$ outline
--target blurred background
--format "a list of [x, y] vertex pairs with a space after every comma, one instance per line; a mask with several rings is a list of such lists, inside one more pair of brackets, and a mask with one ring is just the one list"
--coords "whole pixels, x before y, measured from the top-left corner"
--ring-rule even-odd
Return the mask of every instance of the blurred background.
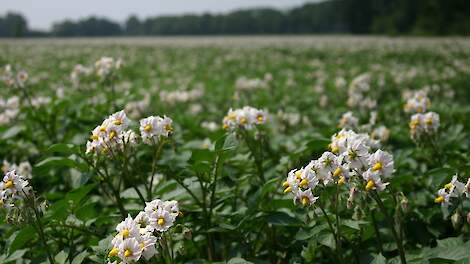
[[90, 0], [72, 1], [50, 0], [3, 0], [0, 4], [0, 37], [62, 37], [85, 36], [155, 36], [178, 35], [243, 35], [266, 34], [372, 34], [399, 35], [468, 35], [470, 31], [470, 1], [466, 0], [341, 0], [313, 1], [291, 0], [226, 0], [222, 1], [214, 0], [134, 1]]

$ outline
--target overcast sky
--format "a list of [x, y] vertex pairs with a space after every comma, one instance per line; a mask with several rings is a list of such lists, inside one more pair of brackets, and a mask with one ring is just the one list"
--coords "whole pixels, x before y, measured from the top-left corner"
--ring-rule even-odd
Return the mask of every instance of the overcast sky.
[[135, 14], [141, 18], [157, 15], [180, 14], [184, 13], [225, 12], [240, 8], [257, 7], [272, 7], [285, 9], [291, 7], [299, 5], [306, 2], [314, 2], [315, 0], [307, 1], [309, 0], [0, 0], [0, 15], [4, 15], [7, 11], [13, 11], [21, 13], [27, 18], [30, 28], [47, 30], [51, 27], [53, 22], [65, 19], [66, 18], [77, 19], [93, 15], [104, 16], [123, 23], [130, 14]]

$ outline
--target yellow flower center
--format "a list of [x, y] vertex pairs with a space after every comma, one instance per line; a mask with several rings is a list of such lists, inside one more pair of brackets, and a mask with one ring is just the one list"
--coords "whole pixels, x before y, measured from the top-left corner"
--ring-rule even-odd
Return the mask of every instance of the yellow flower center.
[[409, 124], [410, 128], [414, 130], [415, 129], [416, 129], [419, 124], [419, 121], [417, 120], [412, 120]]
[[304, 196], [305, 197], [302, 197], [301, 201], [303, 206], [305, 206], [309, 204], [309, 198]]
[[124, 239], [128, 237], [129, 237], [130, 232], [129, 231], [128, 229], [125, 229], [121, 231], [121, 234]]
[[165, 223], [165, 219], [162, 217], [161, 217], [157, 220], [157, 224], [161, 226], [163, 226]]
[[341, 185], [345, 183], [345, 177], [343, 176], [342, 175], [338, 181], [338, 184]]
[[368, 191], [374, 188], [375, 186], [375, 184], [373, 180], [369, 180], [366, 185], [365, 189], [367, 190], [365, 191]]
[[114, 120], [113, 124], [118, 126], [122, 124], [122, 120], [121, 119], [117, 119], [115, 120]]
[[4, 184], [5, 188], [11, 188], [15, 185], [14, 184], [12, 180], [8, 180], [5, 184], [5, 186]]
[[223, 129], [226, 130], [230, 127], [226, 124], [223, 124]]
[[264, 117], [262, 115], [258, 115], [257, 117], [257, 121], [259, 122], [263, 122], [264, 121]]
[[124, 257], [126, 257], [126, 258], [131, 256], [133, 253], [130, 249], [126, 249], [124, 253]]
[[453, 186], [453, 184], [452, 183], [449, 183], [445, 184], [444, 188], [447, 190], [450, 190]]
[[304, 179], [300, 182], [299, 186], [303, 188], [307, 187], [309, 183], [310, 182], [306, 179]]
[[112, 139], [116, 137], [117, 136], [117, 132], [113, 130], [113, 132], [112, 130], [109, 134], [109, 139]]
[[432, 125], [433, 123], [433, 122], [432, 118], [427, 118], [425, 121], [426, 124], [428, 125]]
[[439, 196], [435, 198], [434, 202], [437, 203], [442, 203], [446, 200], [445, 199], [443, 196]]
[[341, 175], [342, 174], [342, 170], [339, 166], [338, 168], [336, 168], [333, 174], [333, 177], [337, 177]]
[[142, 241], [139, 245], [141, 249], [144, 249], [145, 247], [145, 245]]
[[106, 130], [106, 126], [100, 126], [100, 130], [101, 132], [105, 132]]
[[91, 140], [96, 141], [99, 139], [98, 135], [94, 135], [96, 134], [90, 136], [90, 138]]
[[148, 124], [144, 126], [144, 131], [146, 132], [150, 132], [152, 129], [152, 125]]
[[108, 256], [111, 257], [117, 256], [118, 254], [119, 249], [115, 247], [113, 247], [109, 253]]
[[240, 120], [240, 124], [245, 125], [247, 123], [247, 119], [244, 117], [243, 116]]
[[173, 131], [173, 126], [172, 128], [171, 124], [166, 124], [164, 127], [166, 131], [171, 132]]
[[283, 182], [282, 186], [285, 188], [289, 186], [289, 184], [286, 180], [285, 182]]
[[381, 162], [377, 162], [377, 164], [376, 162], [372, 168], [373, 171], [378, 171], [382, 169], [382, 164]]
[[295, 172], [295, 175], [298, 180], [301, 180], [301, 177], [302, 171], [299, 170]]
[[287, 193], [292, 191], [292, 189], [290, 186], [288, 187], [284, 190], [284, 193]]

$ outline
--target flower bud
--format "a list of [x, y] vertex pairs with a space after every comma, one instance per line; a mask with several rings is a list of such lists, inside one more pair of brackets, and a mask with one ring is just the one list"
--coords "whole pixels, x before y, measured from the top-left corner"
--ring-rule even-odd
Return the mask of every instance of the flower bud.
[[462, 218], [459, 212], [454, 213], [451, 217], [451, 221], [454, 228], [454, 229], [458, 229], [462, 223]]

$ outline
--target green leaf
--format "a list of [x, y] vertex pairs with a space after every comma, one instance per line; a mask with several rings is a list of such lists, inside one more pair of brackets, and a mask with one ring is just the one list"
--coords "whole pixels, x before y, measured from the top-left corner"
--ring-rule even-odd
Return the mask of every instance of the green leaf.
[[1, 139], [5, 140], [8, 139], [15, 137], [18, 134], [23, 130], [24, 130], [24, 127], [22, 126], [14, 126], [10, 128], [3, 133]]
[[71, 154], [75, 153], [75, 145], [71, 144], [58, 143], [51, 146], [45, 151], [48, 153], [58, 153]]
[[67, 256], [68, 254], [63, 250], [57, 254], [54, 259], [57, 264], [64, 264], [66, 262]]
[[376, 255], [370, 264], [386, 264], [387, 262], [386, 258], [379, 253], [380, 254]]
[[9, 252], [13, 252], [17, 250], [26, 244], [28, 241], [33, 240], [36, 234], [33, 227], [31, 226], [27, 226], [23, 228], [16, 234], [16, 235], [9, 248]]
[[335, 249], [335, 241], [334, 236], [330, 233], [323, 233], [325, 234], [320, 234], [317, 238], [317, 240], [319, 243], [332, 249]]
[[21, 249], [23, 250], [18, 250], [16, 251], [5, 259], [3, 263], [6, 263], [17, 260], [23, 257], [23, 256], [27, 251], [27, 249]]
[[80, 187], [80, 188], [73, 190], [68, 193], [64, 199], [64, 200], [71, 201], [75, 204], [77, 204], [97, 185], [95, 184], [88, 184], [90, 185], [85, 185]]
[[74, 168], [78, 169], [82, 171], [86, 170], [86, 166], [77, 162], [76, 161], [69, 158], [63, 157], [50, 157], [41, 161], [35, 165], [36, 168], [44, 170], [57, 167], [65, 167]]
[[75, 257], [72, 262], [71, 264], [81, 264], [85, 258], [89, 255], [87, 251], [84, 251], [82, 252], [76, 256]]
[[229, 264], [249, 264], [254, 262], [250, 262], [242, 258], [236, 257], [237, 258], [232, 258], [226, 263]]
[[290, 216], [286, 213], [282, 212], [272, 212], [267, 215], [267, 222], [274, 225], [285, 226], [297, 225], [300, 223], [298, 219]]

